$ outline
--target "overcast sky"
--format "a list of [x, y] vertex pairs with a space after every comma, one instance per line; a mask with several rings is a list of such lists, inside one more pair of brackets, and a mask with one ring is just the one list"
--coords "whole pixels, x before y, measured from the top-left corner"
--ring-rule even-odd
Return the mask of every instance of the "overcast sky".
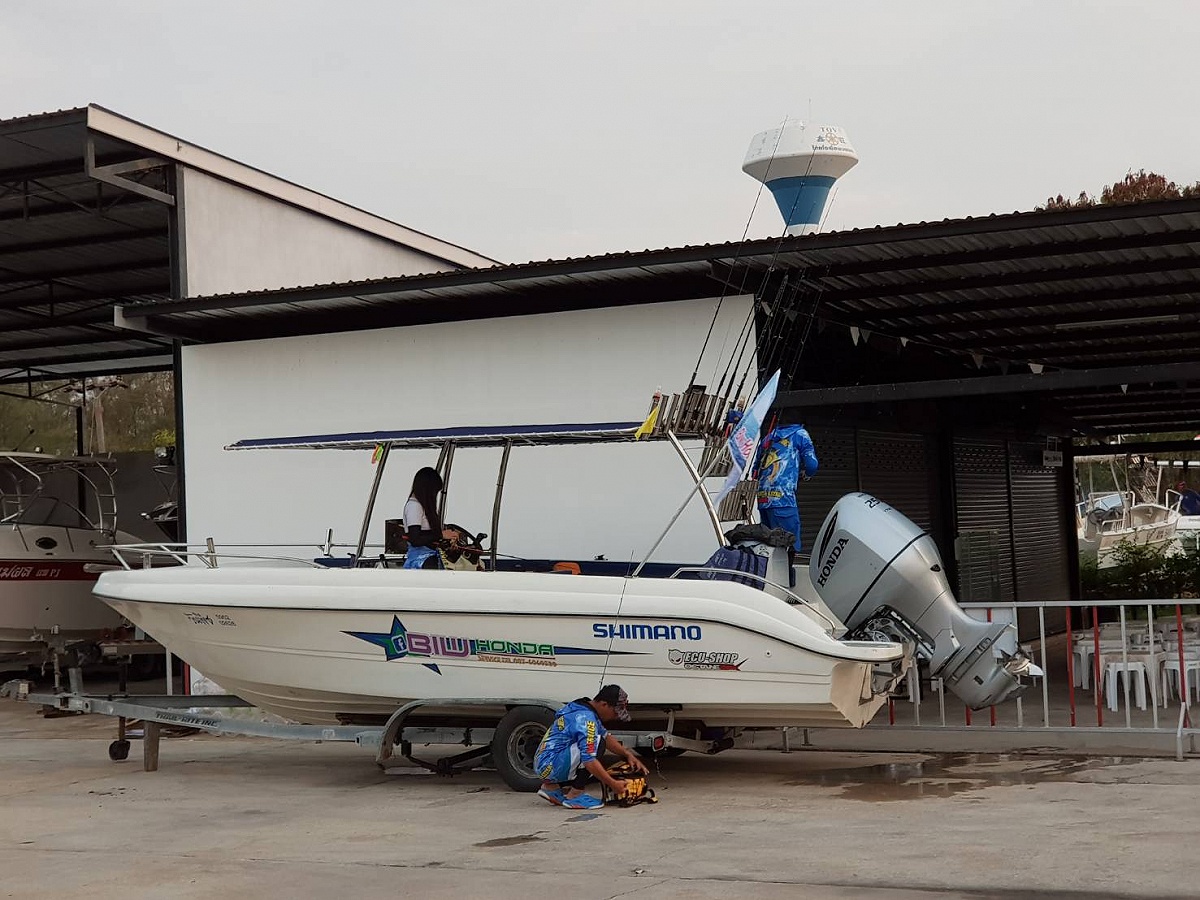
[[615, 0], [596, 2], [206, 0], [199, 2], [0, 0], [0, 119], [95, 102], [134, 119], [417, 229], [509, 262], [741, 239], [779, 234], [782, 220], [765, 192], [751, 221], [758, 185], [739, 169], [751, 136], [790, 117], [844, 126], [861, 159], [834, 194], [825, 231], [1030, 209], [1051, 194], [1095, 190], [1142, 166], [1181, 182], [1200, 181], [1200, 129], [1195, 68], [1200, 39], [1200, 2], [1192, 0], [774, 2]]

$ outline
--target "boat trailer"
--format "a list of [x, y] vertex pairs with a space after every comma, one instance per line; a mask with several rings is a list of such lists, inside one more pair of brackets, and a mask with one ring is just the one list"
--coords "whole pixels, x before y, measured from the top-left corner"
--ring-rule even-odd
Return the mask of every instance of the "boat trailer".
[[[128, 724], [132, 719], [142, 722], [143, 771], [158, 771], [163, 726], [196, 729], [214, 735], [259, 737], [308, 742], [347, 742], [374, 752], [376, 764], [385, 771], [396, 752], [415, 765], [445, 777], [487, 766], [493, 766], [511, 789], [524, 792], [536, 791], [541, 782], [532, 768], [536, 750], [561, 701], [519, 698], [478, 698], [414, 700], [398, 708], [384, 725], [303, 725], [221, 715], [221, 711], [253, 709], [253, 705], [234, 695], [160, 695], [88, 694], [80, 691], [35, 693], [27, 680], [12, 680], [0, 686], [0, 695], [41, 706], [49, 714], [94, 714], [117, 718], [117, 737], [107, 748], [111, 761], [127, 760], [134, 735]], [[664, 710], [668, 717], [668, 730], [611, 732], [626, 746], [656, 755], [688, 751], [715, 754], [734, 746], [732, 736], [711, 740], [690, 739], [670, 732], [675, 710]], [[507, 710], [494, 727], [411, 725], [409, 720], [427, 706], [465, 710], [502, 707]], [[427, 759], [416, 755], [414, 747], [455, 746], [467, 748], [456, 753]]]

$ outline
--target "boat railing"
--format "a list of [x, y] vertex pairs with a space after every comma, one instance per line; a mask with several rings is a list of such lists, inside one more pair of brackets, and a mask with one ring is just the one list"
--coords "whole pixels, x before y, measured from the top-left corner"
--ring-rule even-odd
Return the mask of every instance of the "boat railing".
[[727, 575], [739, 579], [743, 578], [753, 580], [762, 584], [765, 591], [768, 587], [782, 592], [786, 595], [785, 601], [790, 605], [800, 605], [814, 613], [828, 626], [827, 630], [832, 634], [844, 626], [828, 616], [815, 604], [791, 590], [757, 573], [747, 572], [739, 570], [704, 566], [684, 566], [676, 569], [668, 578], [675, 579], [682, 573], [717, 574]]
[[[196, 560], [208, 568], [218, 568], [220, 560], [235, 560], [291, 563], [319, 569], [326, 568], [313, 559], [280, 554], [246, 553], [228, 552], [224, 549], [218, 550], [211, 540], [203, 544], [157, 543], [112, 545], [102, 548], [111, 551], [120, 566], [128, 571], [137, 568], [152, 568], [167, 561], [186, 566], [191, 560]], [[224, 547], [271, 548], [293, 548], [304, 545], [294, 544], [231, 544]]]

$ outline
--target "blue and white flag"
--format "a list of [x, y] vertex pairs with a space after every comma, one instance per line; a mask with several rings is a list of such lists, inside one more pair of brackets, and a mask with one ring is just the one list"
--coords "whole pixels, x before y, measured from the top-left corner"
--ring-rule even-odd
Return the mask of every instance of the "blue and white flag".
[[776, 395], [781, 372], [777, 370], [772, 377], [753, 400], [728, 438], [728, 447], [733, 463], [727, 479], [713, 502], [717, 505], [744, 476], [747, 471], [753, 464], [759, 445], [761, 429]]

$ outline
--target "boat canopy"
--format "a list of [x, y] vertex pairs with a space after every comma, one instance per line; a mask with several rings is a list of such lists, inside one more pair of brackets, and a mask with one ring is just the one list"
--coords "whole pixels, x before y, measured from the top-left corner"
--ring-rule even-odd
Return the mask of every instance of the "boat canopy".
[[610, 422], [606, 423], [450, 427], [403, 431], [382, 431], [251, 439], [242, 440], [227, 446], [226, 450], [267, 449], [372, 449], [386, 444], [394, 449], [438, 449], [450, 441], [458, 446], [499, 447], [507, 445], [554, 445], [629, 442], [634, 440], [642, 422]]

